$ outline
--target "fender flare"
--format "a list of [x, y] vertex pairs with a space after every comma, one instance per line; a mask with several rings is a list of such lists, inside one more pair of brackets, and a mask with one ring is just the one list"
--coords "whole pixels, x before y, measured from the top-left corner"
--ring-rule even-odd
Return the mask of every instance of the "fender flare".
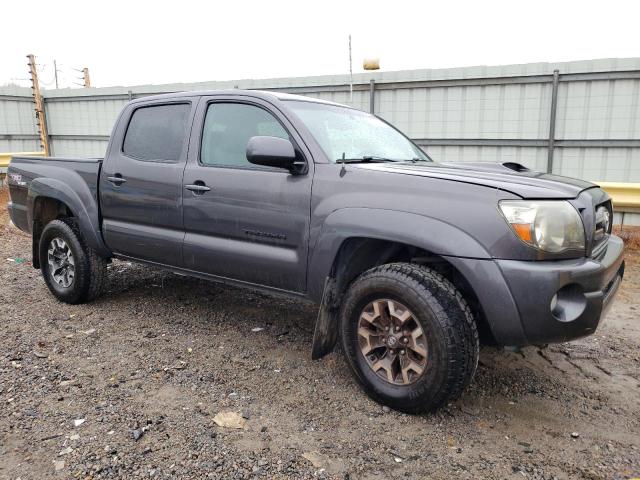
[[73, 214], [88, 246], [95, 250], [99, 254], [106, 257], [113, 255], [104, 242], [99, 228], [99, 208], [96, 200], [89, 189], [85, 184], [80, 184], [77, 190], [72, 189], [68, 184], [58, 179], [41, 177], [33, 180], [29, 187], [27, 198], [27, 222], [33, 228], [35, 203], [38, 198], [45, 197], [54, 199], [64, 204]]
[[326, 217], [316, 239], [309, 262], [308, 293], [310, 298], [318, 302], [322, 299], [325, 280], [329, 275], [337, 255], [344, 241], [350, 238], [359, 237], [397, 242], [421, 248], [434, 254], [434, 255], [483, 259], [490, 259], [491, 255], [472, 235], [443, 220], [413, 213], [377, 208], [354, 208], [348, 207], [334, 211]]

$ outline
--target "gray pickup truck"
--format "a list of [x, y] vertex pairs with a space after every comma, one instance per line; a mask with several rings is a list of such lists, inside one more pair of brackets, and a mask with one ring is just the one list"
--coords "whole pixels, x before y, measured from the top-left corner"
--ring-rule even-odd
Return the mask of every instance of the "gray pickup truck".
[[623, 242], [611, 233], [612, 206], [608, 194], [592, 183], [532, 171], [517, 163], [437, 163], [392, 126], [377, 117], [349, 107], [304, 97], [266, 92], [233, 90], [171, 94], [134, 100], [125, 107], [118, 118], [104, 159], [37, 158], [13, 157], [8, 173], [11, 200], [8, 210], [15, 225], [32, 235], [33, 266], [40, 269], [50, 291], [61, 301], [74, 304], [94, 300], [103, 286], [107, 264], [113, 257], [146, 263], [184, 274], [311, 300], [320, 305], [311, 352], [318, 359], [340, 344], [356, 380], [372, 398], [400, 411], [415, 412], [434, 409], [460, 395], [475, 374], [480, 342], [511, 347], [566, 341], [594, 333], [618, 289], [624, 272]]

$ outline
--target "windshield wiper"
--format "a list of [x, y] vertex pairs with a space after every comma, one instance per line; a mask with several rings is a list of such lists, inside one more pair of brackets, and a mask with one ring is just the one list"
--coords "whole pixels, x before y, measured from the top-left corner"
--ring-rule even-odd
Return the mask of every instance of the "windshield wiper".
[[389, 158], [374, 156], [366, 155], [359, 158], [340, 158], [336, 160], [336, 163], [347, 163], [345, 164], [354, 163], [378, 163], [391, 162], [395, 162], [398, 160], [389, 159]]

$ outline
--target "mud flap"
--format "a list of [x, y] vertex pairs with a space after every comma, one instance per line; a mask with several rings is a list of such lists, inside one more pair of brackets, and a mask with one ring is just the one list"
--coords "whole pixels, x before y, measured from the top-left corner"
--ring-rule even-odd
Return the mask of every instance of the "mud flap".
[[335, 280], [328, 276], [325, 281], [322, 300], [318, 314], [313, 338], [312, 351], [312, 360], [319, 359], [332, 352], [337, 341], [338, 331], [338, 315], [339, 309], [334, 305], [335, 295]]
[[39, 244], [40, 236], [42, 232], [42, 227], [39, 222], [34, 221], [32, 228], [32, 267], [35, 269], [40, 269]]

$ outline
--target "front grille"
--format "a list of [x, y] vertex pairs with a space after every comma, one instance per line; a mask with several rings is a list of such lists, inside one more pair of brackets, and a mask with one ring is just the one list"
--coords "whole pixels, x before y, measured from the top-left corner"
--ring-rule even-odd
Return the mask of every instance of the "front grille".
[[606, 244], [608, 238], [612, 231], [613, 219], [613, 213], [611, 201], [608, 200], [599, 204], [594, 207], [594, 219], [595, 217], [593, 236], [593, 247], [592, 251], [595, 256]]

